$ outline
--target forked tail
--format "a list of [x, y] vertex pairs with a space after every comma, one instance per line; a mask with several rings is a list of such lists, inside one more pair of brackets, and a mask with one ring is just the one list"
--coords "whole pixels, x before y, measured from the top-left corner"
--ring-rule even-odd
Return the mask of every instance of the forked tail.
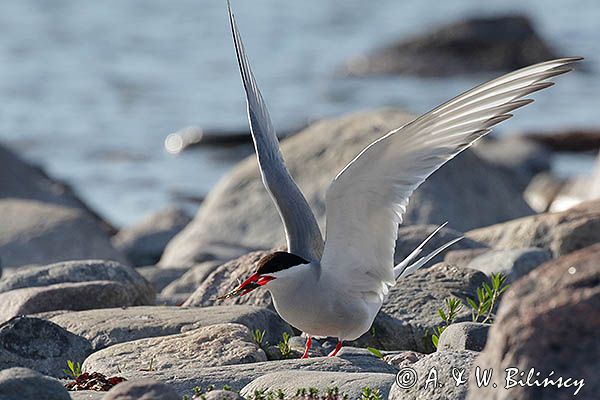
[[413, 273], [424, 265], [440, 253], [446, 249], [464, 238], [465, 237], [458, 237], [444, 244], [426, 256], [420, 258], [412, 264], [410, 264], [422, 251], [426, 243], [448, 223], [446, 222], [440, 226], [432, 233], [409, 255], [401, 262], [394, 267], [394, 276], [396, 280], [403, 278]]

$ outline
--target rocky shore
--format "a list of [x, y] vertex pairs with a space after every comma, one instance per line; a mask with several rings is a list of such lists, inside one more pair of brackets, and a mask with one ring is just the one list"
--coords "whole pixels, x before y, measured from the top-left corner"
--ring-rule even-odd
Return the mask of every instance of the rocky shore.
[[[431, 248], [464, 234], [465, 238], [421, 270], [393, 287], [371, 330], [332, 358], [324, 357], [334, 344], [326, 340], [314, 341], [310, 359], [299, 359], [305, 339], [274, 312], [270, 296], [262, 289], [232, 300], [216, 300], [216, 296], [229, 290], [252, 271], [261, 254], [284, 246], [283, 228], [260, 179], [254, 156], [242, 161], [210, 193], [193, 219], [178, 210], [166, 210], [116, 233], [68, 189], [0, 146], [0, 399], [128, 399], [340, 399], [347, 395], [349, 399], [569, 399], [582, 382], [576, 398], [595, 399], [600, 391], [598, 379], [600, 344], [600, 198], [590, 190], [562, 211], [550, 211], [554, 197], [570, 183], [561, 180], [552, 197], [541, 180], [559, 182], [550, 169], [554, 149], [527, 136], [485, 140], [434, 174], [413, 196], [398, 236], [396, 258], [402, 259], [441, 222], [450, 222], [431, 243]], [[291, 172], [323, 225], [325, 190], [332, 177], [370, 141], [413, 117], [401, 111], [391, 109], [355, 114], [318, 122], [282, 142], [282, 150]], [[477, 385], [476, 373], [489, 368], [495, 372], [488, 385]], [[571, 380], [571, 385], [535, 385], [548, 376]], [[508, 385], [509, 368], [518, 368], [523, 384]], [[485, 308], [481, 297], [495, 300]], [[531, 368], [535, 378], [526, 380]]]

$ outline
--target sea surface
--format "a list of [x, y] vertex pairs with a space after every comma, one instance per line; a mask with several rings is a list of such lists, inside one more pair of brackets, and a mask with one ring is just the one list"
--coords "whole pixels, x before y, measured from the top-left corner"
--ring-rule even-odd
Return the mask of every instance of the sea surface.
[[[228, 26], [225, 0], [115, 0], [93, 1], [69, 0], [3, 0], [0, 5], [0, 141], [19, 151], [24, 157], [43, 166], [49, 173], [71, 184], [89, 204], [118, 226], [133, 223], [151, 212], [182, 202], [194, 209], [198, 205], [181, 198], [203, 197], [240, 157], [249, 154], [249, 149], [203, 148], [173, 156], [164, 150], [165, 136], [187, 126], [233, 131], [246, 129], [245, 105]], [[537, 101], [501, 127], [497, 135], [529, 130], [552, 130], [570, 127], [596, 127], [600, 126], [600, 0], [497, 0], [483, 1], [313, 0], [293, 1], [271, 0], [233, 0], [233, 5], [251, 62], [277, 128], [287, 130], [325, 116], [333, 116], [361, 109], [396, 106], [419, 114], [494, 75], [489, 74], [450, 78], [382, 77], [363, 79], [342, 78], [334, 72], [345, 61], [382, 46], [469, 16], [521, 12], [531, 17], [542, 36], [562, 55], [585, 55], [587, 73], [568, 74], [550, 91], [536, 96]], [[563, 164], [570, 174], [586, 174], [592, 162], [577, 157]]]

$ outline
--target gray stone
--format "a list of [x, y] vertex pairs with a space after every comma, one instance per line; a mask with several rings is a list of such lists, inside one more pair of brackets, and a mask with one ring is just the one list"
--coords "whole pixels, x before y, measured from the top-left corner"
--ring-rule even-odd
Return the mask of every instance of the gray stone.
[[245, 400], [240, 395], [233, 391], [227, 390], [213, 390], [204, 394], [204, 400]]
[[493, 250], [478, 256], [471, 260], [467, 266], [469, 268], [481, 271], [489, 276], [493, 273], [502, 273], [507, 276], [509, 282], [513, 282], [525, 275], [543, 263], [551, 259], [551, 254], [547, 249], [534, 248], [503, 250]]
[[180, 400], [180, 398], [173, 388], [161, 382], [150, 379], [145, 379], [141, 380], [137, 380], [122, 382], [111, 389], [102, 400]]
[[111, 281], [91, 281], [89, 282], [67, 283], [56, 284], [42, 287], [35, 287], [11, 290], [0, 294], [0, 304], [4, 305], [0, 312], [0, 322], [6, 321], [16, 316], [59, 310], [87, 310], [92, 309], [130, 306], [135, 304], [135, 293], [132, 293], [129, 287], [120, 283]]
[[472, 380], [469, 384], [469, 399], [488, 399], [492, 400], [509, 399], [520, 400], [536, 398], [551, 399], [565, 399], [573, 397], [577, 386], [573, 380], [571, 386], [560, 388], [553, 385], [546, 387], [516, 386], [504, 390], [508, 368], [517, 368], [524, 373], [523, 380], [533, 367], [534, 379], [543, 380], [553, 371], [551, 380], [560, 377], [586, 381], [576, 398], [596, 399], [600, 389], [600, 382], [597, 378], [599, 365], [600, 343], [597, 336], [600, 329], [600, 267], [600, 243], [548, 262], [513, 284], [504, 295], [494, 323], [490, 330], [486, 346], [475, 365], [503, 372], [493, 376], [493, 382], [503, 389], [498, 391], [491, 386], [478, 388]]
[[399, 369], [409, 366], [413, 364], [422, 358], [426, 356], [426, 354], [416, 352], [412, 351], [402, 351], [400, 352], [393, 352], [384, 356], [384, 361], [389, 364]]
[[81, 363], [92, 351], [90, 342], [84, 338], [71, 333], [51, 322], [39, 318], [23, 317], [17, 317], [0, 325], [0, 369], [19, 367], [30, 368], [43, 374], [59, 378], [65, 376], [63, 370], [67, 368], [66, 361], [68, 359]]
[[148, 281], [153, 287], [156, 292], [159, 292], [181, 277], [188, 272], [189, 268], [161, 268], [154, 266], [147, 266], [136, 268], [136, 271]]
[[509, 71], [557, 57], [553, 50], [536, 32], [531, 21], [525, 15], [508, 15], [485, 17], [474, 17], [450, 24], [386, 47], [348, 62], [344, 68], [345, 73], [355, 76], [390, 74], [400, 74], [434, 76], [444, 76], [475, 73], [483, 71]]
[[170, 208], [153, 214], [149, 216], [134, 226], [127, 227], [121, 230], [113, 237], [112, 241], [115, 247], [124, 253], [135, 266], [153, 265], [158, 262], [168, 242], [191, 221], [191, 217], [183, 210], [176, 208]]
[[583, 203], [578, 206], [563, 212], [539, 214], [478, 229], [467, 232], [467, 236], [473, 239], [487, 244], [492, 247], [503, 249], [511, 249], [527, 247], [537, 247], [549, 250], [555, 258], [596, 243], [600, 241], [600, 200]]
[[128, 260], [112, 246], [108, 235], [98, 224], [97, 220], [81, 209], [51, 204], [30, 200], [0, 199], [0, 253], [2, 257], [2, 266], [7, 267], [16, 267], [29, 264], [45, 264], [69, 260], [96, 259], [112, 260], [126, 264]]
[[185, 332], [211, 325], [226, 323], [238, 323], [248, 327], [252, 332], [256, 329], [265, 330], [265, 339], [272, 343], [276, 343], [281, 337], [283, 332], [291, 333], [291, 328], [274, 312], [263, 308], [244, 306], [228, 306], [197, 308], [171, 307], [139, 307], [93, 310], [60, 314], [49, 317], [51, 321], [91, 341], [94, 349], [97, 350], [120, 343], [145, 338], [171, 335]]
[[[415, 384], [409, 388], [402, 388], [396, 384], [392, 386], [389, 397], [390, 400], [427, 400], [432, 399], [465, 400], [467, 393], [468, 384], [456, 385], [453, 376], [453, 369], [455, 377], [459, 374], [458, 370], [464, 370], [462, 378], [466, 379], [472, 376], [470, 373], [472, 365], [477, 353], [472, 351], [464, 350], [462, 351], [448, 351], [438, 352], [428, 355], [411, 365], [415, 372], [418, 378]], [[431, 380], [427, 386], [427, 381], [430, 376], [431, 372], [434, 367], [437, 375], [436, 385], [432, 384]], [[400, 371], [401, 376], [408, 376], [406, 371], [404, 374]], [[400, 382], [408, 382], [403, 380], [400, 378]]]
[[35, 371], [25, 368], [9, 368], [0, 370], [0, 399], [5, 400], [70, 400], [69, 393], [58, 380], [44, 376]]
[[395, 374], [383, 373], [364, 373], [301, 371], [281, 371], [267, 374], [260, 377], [254, 380], [243, 388], [240, 392], [242, 396], [249, 397], [257, 390], [276, 392], [281, 389], [285, 394], [291, 397], [296, 394], [297, 389], [306, 388], [304, 389], [313, 388], [319, 389], [320, 394], [324, 395], [328, 388], [338, 387], [340, 394], [347, 394], [350, 399], [357, 399], [361, 398], [363, 388], [368, 387], [372, 389], [379, 389], [382, 399], [387, 398], [390, 389], [395, 380]]
[[467, 249], [457, 250], [450, 250], [445, 254], [444, 258], [444, 262], [450, 264], [465, 267], [469, 264], [470, 261], [478, 256], [486, 253], [491, 250], [488, 246], [484, 248]]
[[98, 260], [82, 260], [65, 262], [39, 267], [21, 268], [10, 276], [0, 280], [0, 293], [16, 289], [31, 287], [39, 287], [62, 283], [71, 283], [97, 281], [111, 281], [121, 284], [127, 288], [132, 298], [132, 305], [145, 305], [154, 303], [155, 292], [148, 282], [133, 268], [112, 261]]
[[559, 178], [550, 172], [542, 172], [533, 177], [523, 193], [523, 197], [533, 210], [540, 213], [549, 211], [551, 205], [558, 194], [561, 190], [565, 183], [564, 179]]
[[250, 330], [245, 326], [238, 324], [220, 324], [202, 327], [185, 333], [160, 337], [141, 339], [114, 345], [94, 353], [87, 358], [83, 366], [85, 371], [100, 371], [109, 376], [143, 370], [156, 371], [176, 369], [178, 370], [194, 368], [220, 366], [236, 364], [254, 363], [267, 360], [266, 354], [253, 340]]
[[306, 359], [293, 359], [212, 367], [180, 369], [174, 366], [174, 368], [155, 371], [131, 371], [121, 374], [128, 379], [149, 378], [156, 379], [171, 386], [181, 395], [192, 393], [193, 387], [198, 386], [205, 388], [212, 384], [217, 388], [227, 385], [231, 386], [233, 390], [239, 390], [255, 379], [268, 373], [287, 370], [345, 372], [369, 372], [395, 374], [397, 369], [372, 356], [361, 356], [344, 358], [334, 357], [322, 357]]
[[[283, 225], [271, 200], [262, 183], [254, 154], [253, 155], [240, 163], [210, 192], [193, 221], [169, 243], [160, 262], [160, 266], [182, 266], [213, 259], [226, 261], [244, 254], [253, 249], [269, 249], [282, 245], [284, 241]], [[434, 174], [413, 194], [404, 218], [405, 224], [439, 224], [447, 220], [452, 228], [463, 231], [531, 214], [531, 210], [524, 201], [512, 178], [502, 169], [482, 160], [470, 151], [466, 151]], [[283, 141], [281, 146], [288, 168], [305, 195], [322, 227], [325, 221], [325, 193], [333, 177], [366, 146], [386, 133], [409, 122], [413, 117], [405, 113], [392, 110], [361, 113], [319, 122]]]
[[[481, 272], [465, 268], [461, 268], [441, 263], [419, 271], [414, 274], [400, 281], [391, 289], [387, 299], [384, 303], [382, 309], [375, 319], [372, 329], [356, 341], [347, 344], [363, 347], [369, 346], [387, 350], [412, 350], [423, 353], [428, 353], [436, 351], [430, 339], [435, 327], [439, 325], [441, 321], [436, 310], [444, 306], [444, 301], [450, 297], [456, 297], [464, 301], [468, 297], [475, 297], [477, 288], [487, 281], [487, 277]], [[463, 307], [458, 314], [456, 321], [471, 320], [471, 313], [467, 307]]]
[[490, 325], [486, 324], [471, 322], [462, 322], [454, 323], [448, 326], [439, 337], [438, 346], [438, 351], [450, 350], [451, 351], [464, 350], [481, 351], [485, 346]]
[[71, 400], [103, 400], [106, 393], [104, 392], [92, 391], [88, 390], [85, 390], [81, 391], [70, 391], [69, 394], [71, 398]]
[[[179, 278], [172, 282], [163, 289], [161, 294], [168, 296], [187, 293], [191, 295], [204, 281], [221, 263], [214, 261], [207, 261], [191, 267], [188, 271]], [[173, 268], [161, 268], [164, 270], [169, 270]]]

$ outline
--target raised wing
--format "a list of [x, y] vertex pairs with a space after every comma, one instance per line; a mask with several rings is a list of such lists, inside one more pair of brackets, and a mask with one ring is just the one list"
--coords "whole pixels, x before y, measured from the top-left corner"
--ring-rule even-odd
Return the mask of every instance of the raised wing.
[[453, 99], [404, 126], [387, 134], [367, 147], [336, 176], [328, 190], [326, 199], [327, 213], [326, 243], [322, 260], [323, 271], [349, 290], [384, 295], [388, 286], [394, 284], [393, 257], [398, 226], [406, 209], [410, 195], [424, 180], [445, 163], [470, 146], [478, 139], [488, 133], [491, 127], [511, 117], [510, 112], [533, 101], [522, 97], [553, 85], [547, 79], [571, 71], [565, 66], [581, 58], [565, 58], [534, 65], [503, 76], [479, 86]]
[[249, 122], [263, 182], [277, 208], [284, 225], [288, 247], [288, 251], [309, 260], [319, 260], [323, 251], [323, 239], [316, 219], [304, 196], [293, 179], [288, 172], [281, 154], [276, 133], [272, 125], [266, 105], [259, 90], [249, 64], [239, 32], [228, 0], [228, 9], [233, 38], [242, 80], [246, 95]]

